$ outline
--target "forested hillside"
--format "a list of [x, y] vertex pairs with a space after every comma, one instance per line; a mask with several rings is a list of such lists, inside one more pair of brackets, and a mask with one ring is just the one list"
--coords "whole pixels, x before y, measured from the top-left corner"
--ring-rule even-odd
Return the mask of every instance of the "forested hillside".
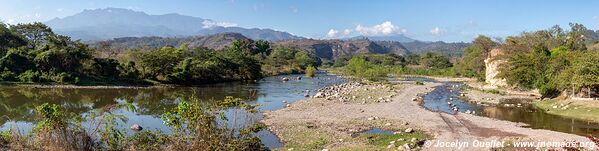
[[438, 53], [454, 57], [461, 57], [464, 53], [464, 48], [469, 47], [470, 43], [461, 42], [457, 42], [449, 43], [441, 41], [432, 42], [414, 41], [412, 42], [404, 42], [402, 43], [405, 47], [407, 49], [413, 54], [419, 54], [423, 53], [430, 52]]
[[[69, 37], [56, 34], [47, 26], [41, 23], [11, 25], [0, 24], [0, 70], [0, 80], [6, 82], [29, 83], [48, 83], [86, 85], [135, 85], [166, 84], [193, 85], [228, 81], [249, 80], [256, 80], [266, 75], [277, 74], [300, 73], [308, 67], [320, 65], [320, 59], [308, 53], [291, 48], [278, 48], [272, 49], [268, 41], [261, 40], [255, 41], [246, 38], [240, 40], [232, 37], [229, 42], [222, 39], [228, 35], [241, 36], [237, 34], [223, 34], [216, 40], [204, 37], [197, 39], [191, 38], [190, 42], [171, 41], [158, 38], [142, 38], [143, 43], [139, 48], [118, 52], [111, 48], [110, 44], [101, 43], [96, 47], [91, 47], [79, 41], [73, 41]], [[147, 46], [147, 40], [152, 41], [153, 45]], [[215, 44], [219, 47], [205, 48]]]
[[501, 59], [507, 61], [500, 69], [500, 78], [505, 78], [511, 87], [519, 89], [538, 89], [540, 93], [548, 97], [562, 94], [573, 95], [583, 97], [589, 97], [598, 96], [599, 88], [599, 54], [597, 36], [597, 31], [590, 30], [580, 24], [570, 24], [570, 30], [565, 30], [557, 26], [544, 30], [529, 32], [525, 32], [520, 35], [507, 37], [503, 42], [496, 42], [487, 37], [480, 37], [476, 39], [470, 47], [466, 48], [466, 55], [462, 61], [462, 66], [461, 70], [468, 75], [474, 76], [484, 74], [484, 66], [477, 65], [482, 60], [488, 57], [490, 50], [494, 48], [500, 49], [502, 55], [492, 59]]

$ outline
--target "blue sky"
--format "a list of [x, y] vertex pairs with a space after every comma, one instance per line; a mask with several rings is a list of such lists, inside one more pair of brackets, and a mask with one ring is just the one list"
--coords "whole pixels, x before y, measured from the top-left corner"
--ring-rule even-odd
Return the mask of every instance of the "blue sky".
[[45, 21], [57, 17], [64, 17], [80, 12], [84, 9], [92, 9], [112, 7], [121, 8], [127, 8], [152, 14], [176, 13], [224, 22], [243, 27], [270, 28], [288, 32], [302, 36], [316, 38], [339, 38], [360, 35], [383, 35], [404, 34], [415, 39], [431, 41], [470, 41], [476, 36], [480, 34], [496, 37], [503, 37], [537, 29], [545, 29], [557, 24], [567, 29], [569, 22], [581, 23], [591, 29], [597, 30], [599, 26], [599, 1], [587, 0], [570, 1], [566, 0], [447, 0], [370, 0], [366, 1], [348, 0], [306, 0], [300, 1], [278, 0], [173, 0], [42, 0], [0, 0], [0, 18], [3, 22], [14, 23], [37, 21]]

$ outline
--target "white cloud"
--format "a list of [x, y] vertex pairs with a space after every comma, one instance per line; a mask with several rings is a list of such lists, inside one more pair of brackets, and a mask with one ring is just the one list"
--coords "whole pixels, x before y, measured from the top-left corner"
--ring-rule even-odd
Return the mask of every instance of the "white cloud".
[[334, 38], [338, 37], [338, 33], [340, 32], [334, 29], [330, 29], [327, 34], [327, 36], [326, 34], [327, 38]]
[[13, 19], [8, 19], [7, 22], [9, 24], [14, 24], [15, 22], [15, 20]]
[[350, 35], [353, 31], [350, 29], [346, 29], [343, 31], [343, 35], [346, 36]]
[[432, 35], [439, 36], [445, 33], [445, 30], [442, 29], [438, 27], [436, 27], [432, 29], [431, 28], [430, 32]]
[[233, 27], [238, 26], [238, 25], [234, 23], [224, 22], [219, 22], [210, 20], [206, 20], [202, 22], [203, 26], [203, 28], [207, 28], [220, 27]]
[[291, 7], [290, 8], [293, 13], [298, 13], [299, 11], [299, 9], [293, 6]]
[[62, 8], [58, 8], [57, 10], [56, 8], [56, 11], [61, 12], [64, 10]]
[[405, 29], [400, 28], [397, 26], [393, 25], [393, 23], [389, 21], [386, 21], [382, 23], [377, 25], [371, 26], [370, 27], [368, 26], [357, 25], [357, 27], [355, 27], [355, 31], [356, 31], [362, 35], [367, 36], [379, 36], [384, 35], [401, 34], [407, 32], [407, 30]]
[[377, 25], [369, 26], [357, 25], [355, 28], [351, 29], [345, 29], [341, 31], [336, 30], [334, 29], [330, 29], [326, 35], [327, 38], [334, 38], [349, 37], [354, 35], [373, 36], [385, 36], [392, 35], [403, 34], [407, 33], [407, 29], [401, 28], [397, 26], [393, 25], [393, 23], [389, 21], [386, 21], [382, 23]]

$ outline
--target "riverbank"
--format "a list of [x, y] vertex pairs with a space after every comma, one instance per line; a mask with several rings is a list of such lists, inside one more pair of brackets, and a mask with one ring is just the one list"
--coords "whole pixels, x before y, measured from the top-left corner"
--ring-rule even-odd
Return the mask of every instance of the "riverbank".
[[503, 103], [526, 103], [531, 104], [535, 107], [546, 113], [559, 116], [586, 121], [597, 123], [599, 119], [599, 101], [591, 100], [574, 100], [563, 96], [551, 99], [540, 99], [538, 94], [531, 91], [524, 92], [520, 91], [512, 91], [501, 89], [484, 89], [482, 83], [474, 81], [465, 82], [469, 87], [464, 90], [464, 99], [472, 102], [495, 105]]
[[[327, 99], [327, 97], [317, 98], [310, 98], [294, 103], [283, 109], [264, 113], [265, 117], [262, 122], [285, 143], [285, 147], [279, 149], [312, 150], [328, 149], [335, 150], [361, 150], [365, 149], [384, 150], [404, 149], [404, 143], [414, 144], [409, 141], [405, 142], [395, 140], [392, 147], [390, 142], [377, 145], [367, 138], [361, 137], [361, 132], [374, 128], [378, 128], [395, 132], [410, 129], [418, 133], [427, 134], [418, 139], [426, 140], [427, 144], [423, 146], [422, 150], [448, 150], [439, 146], [439, 142], [471, 142], [470, 146], [449, 149], [486, 150], [496, 147], [510, 147], [514, 142], [529, 141], [562, 142], [566, 141], [587, 142], [587, 138], [571, 134], [538, 129], [524, 128], [523, 124], [460, 113], [453, 115], [426, 110], [419, 105], [419, 97], [433, 89], [441, 83], [426, 82], [422, 85], [412, 84], [397, 84], [385, 89], [378, 89], [364, 88], [378, 85], [354, 86], [337, 90], [340, 95], [351, 100], [347, 102], [337, 98]], [[501, 146], [494, 146], [478, 147], [472, 146], [472, 142], [507, 142]], [[379, 93], [382, 97], [369, 97], [373, 93]], [[428, 134], [432, 138], [426, 138]], [[390, 96], [388, 102], [386, 97]], [[392, 87], [394, 91], [389, 91]]]
[[589, 100], [573, 100], [565, 98], [558, 97], [553, 99], [540, 101], [533, 103], [534, 105], [547, 113], [561, 116], [571, 118], [595, 122], [595, 123], [599, 122], [599, 101]]

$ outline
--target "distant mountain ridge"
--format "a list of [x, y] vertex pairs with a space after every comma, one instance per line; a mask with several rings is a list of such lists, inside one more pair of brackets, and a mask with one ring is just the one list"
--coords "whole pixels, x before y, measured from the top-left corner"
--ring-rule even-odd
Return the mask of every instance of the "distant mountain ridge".
[[[329, 40], [309, 39], [292, 39], [273, 42], [272, 47], [291, 47], [310, 52], [321, 58], [328, 59], [333, 59], [338, 57], [351, 55], [359, 53], [370, 53], [387, 54], [391, 53], [400, 55], [419, 54], [427, 52], [433, 52], [451, 56], [460, 56], [464, 54], [463, 49], [471, 44], [467, 43], [424, 42], [420, 41], [407, 42], [403, 43], [395, 41], [375, 41], [367, 39], [344, 40], [334, 39]], [[174, 37], [126, 37], [118, 38], [91, 44], [96, 47], [106, 44], [114, 49], [122, 52], [132, 48], [145, 49], [153, 49], [169, 45], [178, 47], [183, 44], [187, 44], [189, 48], [197, 48], [199, 47], [217, 50], [225, 49], [229, 47], [234, 40], [246, 40], [251, 39], [239, 33], [219, 33], [214, 35], [202, 36]]]
[[[392, 53], [401, 55], [405, 55], [409, 53], [407, 49], [399, 42], [385, 41], [371, 41], [366, 39], [354, 40], [328, 40], [306, 39], [292, 39], [273, 42], [270, 46], [275, 47], [287, 47], [296, 48], [303, 51], [307, 51], [316, 55], [321, 58], [328, 59], [333, 59], [340, 56], [346, 56], [359, 53], [376, 53], [383, 54]], [[173, 37], [131, 37], [115, 38], [112, 40], [103, 41], [91, 44], [93, 47], [100, 47], [104, 45], [110, 46], [114, 50], [121, 52], [136, 48], [145, 50], [157, 48], [169, 45], [178, 47], [185, 43], [190, 48], [207, 48], [217, 50], [225, 49], [229, 47], [233, 41], [251, 39], [239, 33], [220, 33], [218, 34], [203, 36], [195, 36], [175, 38]]]
[[381, 42], [371, 41], [367, 39], [347, 40], [326, 40], [304, 39], [300, 39], [298, 40], [290, 40], [280, 41], [274, 44], [274, 46], [287, 47], [292, 47], [311, 52], [322, 58], [329, 59], [333, 59], [338, 57], [361, 53], [370, 53], [387, 54], [391, 53], [400, 55], [404, 55], [409, 54], [408, 50], [399, 42]]
[[398, 35], [379, 36], [364, 36], [362, 35], [349, 38], [346, 39], [352, 40], [367, 39], [375, 41], [390, 41], [405, 42], [413, 42], [417, 40], [408, 37], [402, 34], [398, 34]]
[[177, 14], [174, 13], [161, 15], [150, 15], [143, 12], [119, 8], [107, 8], [103, 9], [86, 10], [74, 15], [62, 18], [57, 18], [44, 22], [58, 33], [70, 36], [76, 39], [81, 39], [85, 41], [90, 41], [107, 40], [122, 37], [146, 37], [150, 36], [169, 37], [179, 36], [180, 37], [202, 35], [208, 35], [231, 32], [236, 32], [253, 39], [261, 39], [274, 41], [292, 39], [303, 39], [303, 37], [293, 35], [289, 33], [270, 29], [265, 29], [253, 28], [249, 29], [240, 27], [228, 27], [218, 26], [215, 21], [208, 19]]

